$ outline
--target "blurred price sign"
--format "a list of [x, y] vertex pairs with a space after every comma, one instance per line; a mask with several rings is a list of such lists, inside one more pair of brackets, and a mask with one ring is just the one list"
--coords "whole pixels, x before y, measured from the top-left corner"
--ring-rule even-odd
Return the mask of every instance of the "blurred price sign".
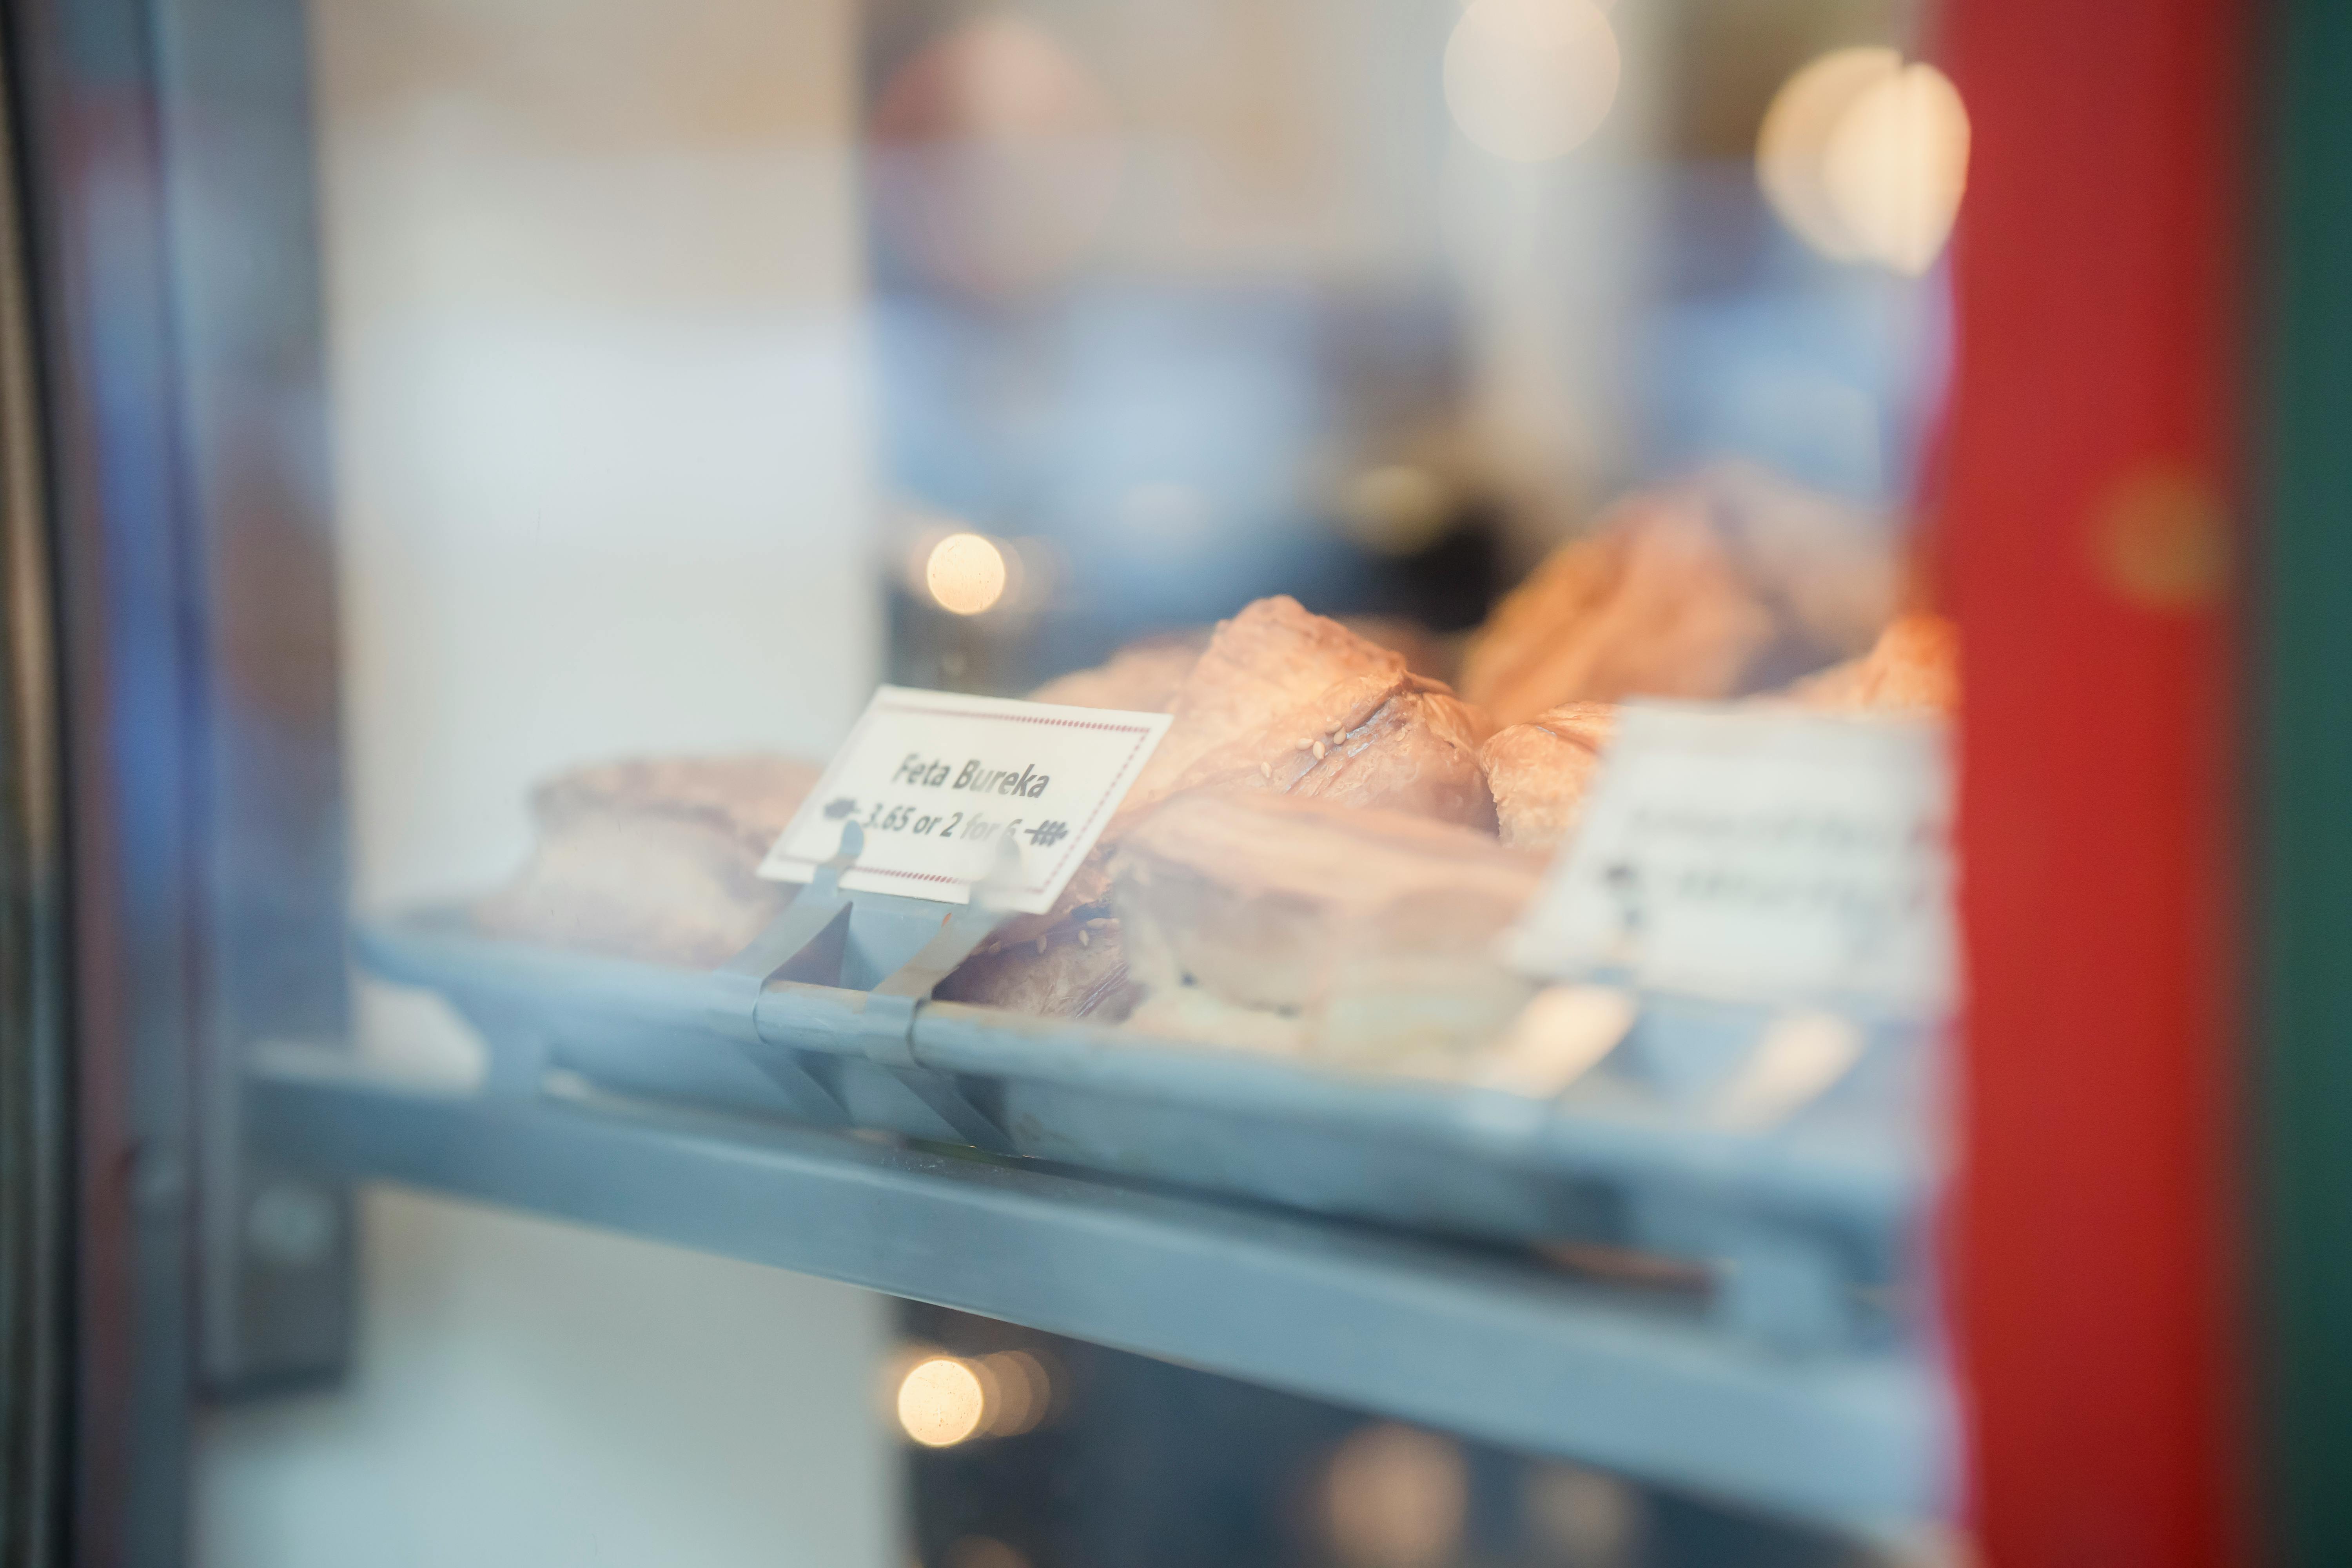
[[845, 823], [863, 828], [864, 848], [841, 886], [964, 904], [1010, 845], [1019, 873], [1003, 906], [1030, 913], [1048, 910], [1093, 845], [1172, 721], [1165, 714], [1096, 710], [887, 687], [880, 688], [821, 780], [764, 858], [761, 877], [803, 883], [841, 847]]
[[1944, 725], [1927, 717], [1828, 715], [1754, 705], [1631, 703], [1626, 706], [1573, 843], [1556, 861], [1544, 889], [1509, 940], [1513, 961], [1526, 972], [1564, 981], [1610, 973], [1646, 986], [1763, 1002], [1847, 1002], [1938, 1012], [1952, 1001], [1955, 966], [1949, 827], [1951, 795]]

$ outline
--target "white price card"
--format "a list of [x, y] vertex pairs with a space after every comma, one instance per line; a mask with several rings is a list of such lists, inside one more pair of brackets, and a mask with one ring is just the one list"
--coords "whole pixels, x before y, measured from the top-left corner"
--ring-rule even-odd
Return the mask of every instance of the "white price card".
[[1612, 971], [1641, 985], [1767, 1002], [1844, 999], [1931, 1011], [1949, 1005], [1954, 974], [1949, 779], [1943, 724], [1926, 716], [1840, 716], [1757, 706], [1633, 703], [1625, 706], [1575, 838], [1509, 941], [1511, 959], [1523, 971], [1565, 981]]
[[1169, 715], [1080, 708], [887, 687], [881, 688], [759, 869], [763, 879], [805, 883], [839, 850], [845, 823], [863, 828], [864, 850], [840, 884], [846, 889], [881, 891], [954, 903], [969, 903], [973, 885], [991, 876], [1008, 846], [1017, 859], [1017, 879], [1000, 902], [1024, 913], [1047, 911], [1091, 847], [1171, 722]]

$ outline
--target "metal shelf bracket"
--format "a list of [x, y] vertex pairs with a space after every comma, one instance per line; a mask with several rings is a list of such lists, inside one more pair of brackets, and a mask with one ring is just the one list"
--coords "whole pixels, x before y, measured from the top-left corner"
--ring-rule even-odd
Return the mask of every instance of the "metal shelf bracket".
[[939, 984], [1003, 923], [1007, 914], [989, 899], [984, 885], [968, 905], [953, 906], [841, 889], [842, 879], [864, 851], [864, 831], [853, 821], [844, 825], [840, 849], [766, 930], [719, 972], [722, 988], [711, 1005], [710, 1017], [811, 1121], [821, 1125], [846, 1125], [852, 1119], [835, 1089], [811, 1066], [805, 1041], [772, 1039], [761, 1033], [755, 1015], [760, 995], [775, 981], [791, 981], [864, 991], [852, 1006], [841, 1010], [822, 1042], [825, 1049], [861, 1055], [892, 1074], [961, 1138], [992, 1152], [1011, 1154], [1014, 1146], [998, 1120], [975, 1103], [955, 1077], [919, 1061], [913, 1039], [916, 1014]]

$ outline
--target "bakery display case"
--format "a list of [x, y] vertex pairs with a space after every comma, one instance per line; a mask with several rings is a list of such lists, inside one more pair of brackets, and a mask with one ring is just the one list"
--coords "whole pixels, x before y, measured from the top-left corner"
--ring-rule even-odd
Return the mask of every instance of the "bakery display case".
[[32, 0], [6, 10], [13, 266], [0, 319], [9, 596], [7, 1170], [7, 1563], [911, 1560], [932, 1568], [2143, 1563], [2327, 1560], [2329, 1415], [2303, 1389], [2331, 1386], [2326, 956], [2292, 940], [2328, 917], [2325, 664], [2329, 315], [2342, 197], [2306, 188], [2329, 143], [2321, 7], [1969, 0], [1091, 0], [530, 5], [530, 0]]

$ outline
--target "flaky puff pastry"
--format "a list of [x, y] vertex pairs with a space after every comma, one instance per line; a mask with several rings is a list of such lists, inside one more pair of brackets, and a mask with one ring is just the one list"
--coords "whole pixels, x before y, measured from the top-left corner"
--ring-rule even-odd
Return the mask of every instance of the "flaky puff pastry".
[[1128, 816], [1180, 791], [1206, 788], [1272, 793], [1396, 810], [1476, 827], [1492, 827], [1492, 809], [1475, 750], [1492, 730], [1491, 721], [1441, 683], [1411, 674], [1403, 654], [1377, 646], [1335, 621], [1309, 614], [1287, 595], [1257, 600], [1219, 627], [1169, 705], [1175, 721], [1121, 810]]
[[1572, 836], [1614, 725], [1616, 708], [1607, 702], [1580, 702], [1548, 710], [1528, 721], [1500, 729], [1481, 749], [1481, 759], [1496, 804], [1500, 838], [1505, 845], [1526, 850], [1550, 852]]
[[[1613, 730], [1616, 710], [1612, 703], [1583, 702], [1562, 705], [1498, 731], [1480, 750], [1496, 807], [1503, 843], [1522, 849], [1552, 851], [1572, 836]], [[1819, 710], [1854, 713], [1916, 711], [1949, 713], [1958, 702], [1958, 634], [1950, 621], [1929, 612], [1911, 612], [1891, 622], [1867, 654], [1819, 673], [1758, 701], [1788, 703]]]
[[1786, 690], [1787, 699], [1807, 707], [1835, 711], [1916, 710], [1948, 713], [1957, 710], [1959, 698], [1958, 630], [1948, 619], [1930, 612], [1916, 611], [1900, 616], [1886, 627], [1868, 653], [1800, 681]]
[[1494, 727], [1480, 710], [1457, 699], [1444, 684], [1410, 674], [1405, 658], [1279, 595], [1254, 602], [1217, 627], [1166, 703], [1174, 721], [1116, 815], [1052, 911], [1010, 920], [982, 950], [1074, 939], [1078, 923], [1101, 914], [1108, 892], [1108, 857], [1127, 830], [1146, 812], [1172, 795], [1192, 792], [1286, 795], [1344, 805], [1379, 807], [1492, 832], [1495, 811], [1476, 752]]
[[1567, 703], [1647, 696], [1714, 699], [1762, 689], [1862, 648], [1893, 607], [1896, 574], [1889, 539], [1875, 521], [1855, 510], [1740, 466], [1724, 466], [1672, 485], [1635, 494], [1612, 507], [1594, 531], [1559, 548], [1498, 606], [1464, 654], [1461, 692], [1507, 726]]
[[572, 770], [538, 787], [530, 804], [537, 837], [529, 860], [508, 884], [475, 907], [475, 923], [489, 934], [685, 967], [713, 967], [739, 952], [782, 909], [794, 889], [757, 877], [757, 866], [821, 775], [817, 766], [787, 756], [633, 759]]

